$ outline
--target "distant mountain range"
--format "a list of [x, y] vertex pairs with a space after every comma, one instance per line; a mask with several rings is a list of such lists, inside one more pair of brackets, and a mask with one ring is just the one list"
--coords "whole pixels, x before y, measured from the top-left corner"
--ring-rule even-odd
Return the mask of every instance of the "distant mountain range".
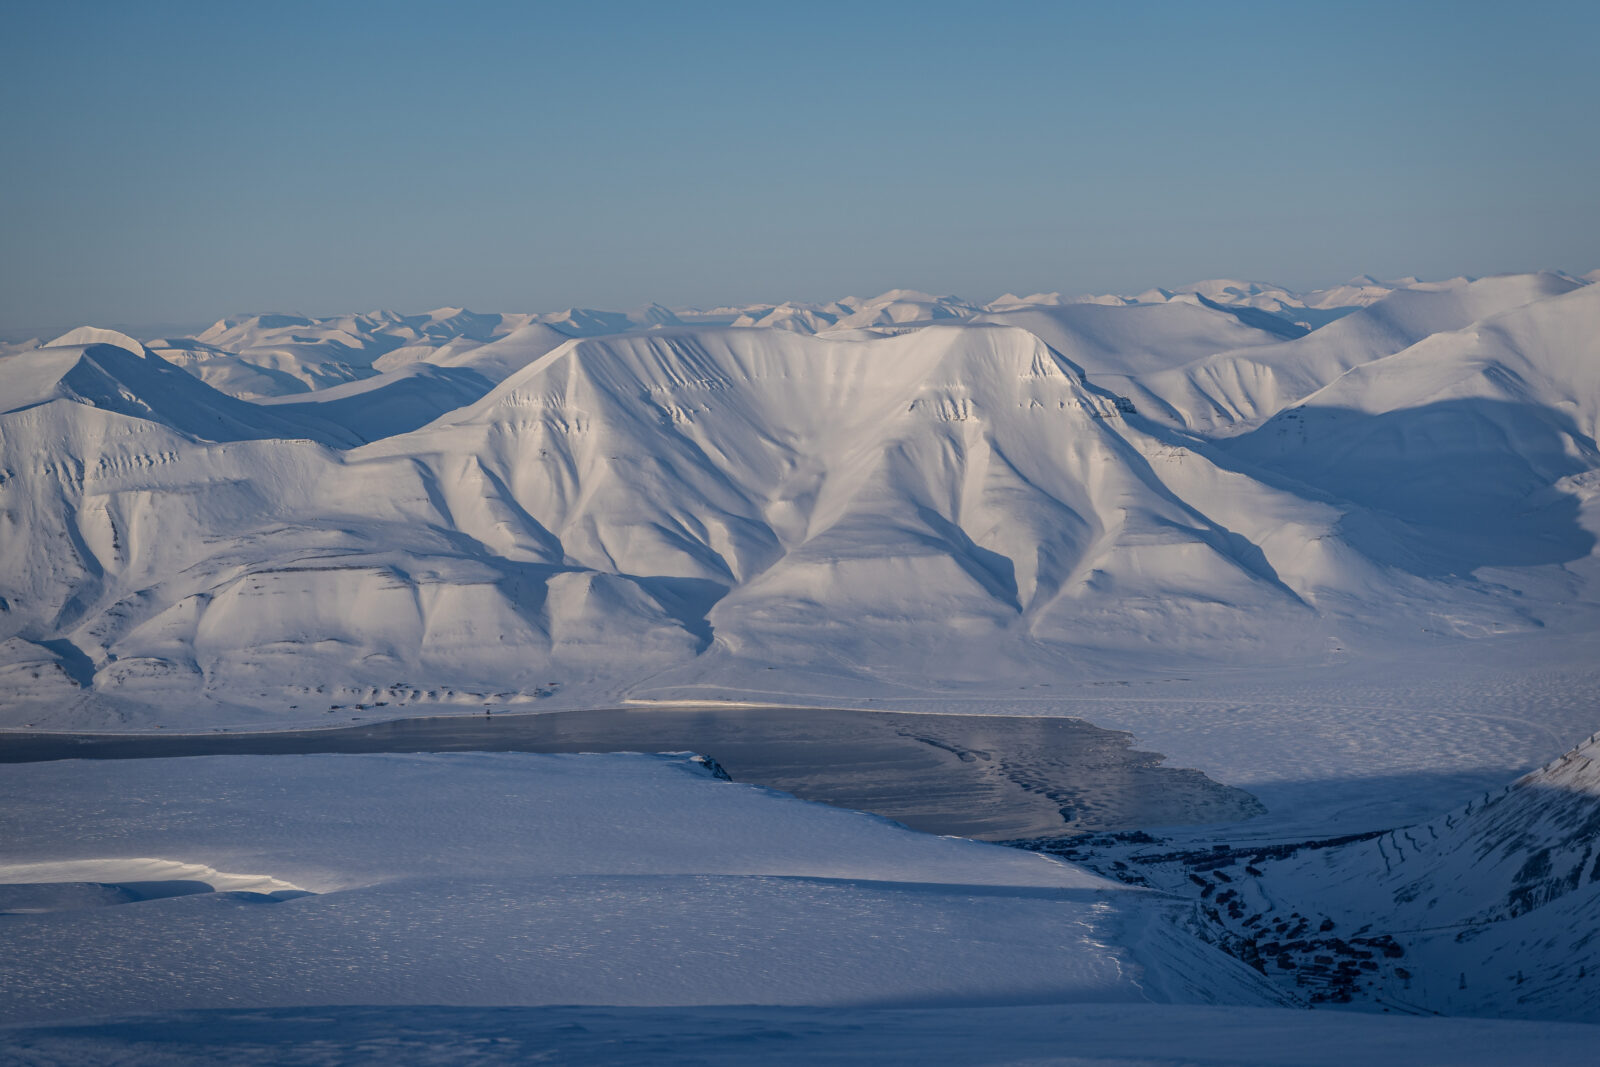
[[565, 685], [619, 698], [637, 684], [769, 681], [840, 689], [1086, 676], [1111, 664], [1203, 667], [1251, 662], [1321, 663], [1373, 649], [1596, 624], [1595, 547], [1600, 515], [1600, 285], [1549, 273], [1430, 283], [1365, 279], [1314, 294], [1231, 280], [1115, 298], [1005, 297], [986, 305], [903, 290], [830, 304], [545, 314], [371, 313], [323, 319], [274, 314], [223, 320], [197, 336], [148, 342], [93, 328], [0, 353], [0, 716], [6, 722], [156, 722], [172, 704], [255, 710], [346, 701], [532, 701]]

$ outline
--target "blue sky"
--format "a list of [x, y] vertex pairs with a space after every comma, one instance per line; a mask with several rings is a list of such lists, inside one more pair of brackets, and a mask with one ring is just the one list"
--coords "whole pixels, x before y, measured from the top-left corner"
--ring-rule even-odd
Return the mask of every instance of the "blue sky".
[[1431, 276], [1600, 265], [1600, 6], [1592, 3], [744, 3], [55, 3], [9, 6], [0, 46], [0, 335], [80, 323], [193, 323], [248, 310], [420, 309], [455, 303], [488, 311], [828, 298], [907, 286], [988, 299], [1006, 290], [1125, 291], [1219, 275], [1319, 285], [1362, 272]]

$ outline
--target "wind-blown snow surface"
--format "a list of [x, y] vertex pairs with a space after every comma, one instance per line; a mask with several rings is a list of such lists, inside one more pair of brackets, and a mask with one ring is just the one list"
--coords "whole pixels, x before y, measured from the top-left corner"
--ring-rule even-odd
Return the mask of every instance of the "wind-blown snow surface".
[[[1369, 279], [1343, 295], [1349, 313], [1311, 332], [1271, 308], [1274, 288], [1232, 281], [1100, 302], [1008, 298], [987, 306], [905, 291], [839, 302], [825, 331], [724, 326], [755, 312], [518, 315], [375, 313], [327, 321], [274, 315], [222, 322], [193, 341], [140, 342], [86, 329], [0, 360], [0, 712], [8, 723], [63, 727], [301, 721], [348, 700], [403, 706], [549, 700], [568, 706], [638, 696], [857, 701], [950, 692], [993, 697], [993, 688], [1283, 664], [1314, 671], [1397, 651], [1422, 659], [1501, 634], [1593, 634], [1600, 287], [1551, 273], [1384, 289]], [[318, 388], [254, 402], [219, 391], [241, 360]], [[1298, 298], [1325, 311], [1334, 295]]]
[[[5, 910], [6, 966], [0, 973], [0, 1021], [17, 1022], [131, 1011], [318, 1004], [901, 1005], [1066, 1002], [1276, 1003], [1276, 994], [1249, 969], [1182, 933], [1169, 921], [1177, 904], [1032, 853], [916, 833], [889, 821], [720, 780], [695, 757], [637, 756], [425, 755], [224, 757], [14, 765], [0, 769], [5, 820], [0, 879], [21, 903]], [[174, 879], [235, 892], [184, 892], [128, 903], [86, 895], [86, 889], [174, 885]], [[106, 809], [106, 795], [138, 800]]]

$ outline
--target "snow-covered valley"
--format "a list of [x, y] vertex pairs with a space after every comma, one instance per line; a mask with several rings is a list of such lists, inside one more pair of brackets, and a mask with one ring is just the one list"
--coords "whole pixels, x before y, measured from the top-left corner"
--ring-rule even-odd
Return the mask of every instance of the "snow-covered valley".
[[[1240, 1017], [1267, 1033], [1314, 1007], [1470, 1018], [1381, 1020], [1396, 1049], [1431, 1025], [1457, 1061], [1514, 1062], [1506, 1048], [1562, 1063], [1600, 1012], [1593, 731], [1600, 727], [1600, 287], [1595, 278], [1545, 273], [1428, 283], [1367, 279], [1313, 293], [1229, 280], [1115, 297], [1006, 296], [987, 304], [903, 290], [822, 304], [500, 314], [257, 315], [226, 319], [196, 336], [143, 339], [92, 328], [0, 349], [0, 751], [45, 734], [242, 735], [355, 727], [420, 716], [605, 715], [613, 754], [632, 716], [658, 716], [636, 739], [645, 751], [735, 745], [738, 714], [813, 718], [807, 744], [877, 745], [838, 716], [866, 714], [929, 753], [907, 782], [974, 777], [994, 805], [960, 832], [1023, 839], [1045, 855], [941, 836], [767, 791], [686, 755], [407, 754], [406, 744], [323, 753], [0, 762], [4, 1045], [71, 1057], [101, 1038], [80, 1017], [207, 1010], [427, 1005], [461, 1011], [436, 1026], [499, 1026], [465, 1010], [521, 1005], [535, 1030], [565, 1005], [619, 1010], [589, 1021], [635, 1038], [664, 1024], [646, 1009], [694, 1005], [709, 1035], [731, 1005], [771, 1006], [753, 1025], [805, 1029], [793, 1058], [830, 1054], [828, 1028], [791, 1013], [826, 1006], [871, 1032], [931, 1006], [970, 1008], [974, 1025], [1049, 1034], [1040, 1004], [1146, 1032], [1148, 1059], [1164, 1063], [1161, 1017], [1224, 1050]], [[1038, 778], [1014, 745], [1034, 719], [1121, 731], [1167, 760], [1125, 761], [1120, 740]], [[1206, 815], [1153, 823], [1072, 821], [1060, 797], [1072, 773], [1105, 810], [1178, 811], [1163, 791], [1205, 781]], [[857, 787], [821, 798], [916, 820]], [[1374, 1033], [1320, 1021], [1334, 1046], [1359, 1051]], [[842, 775], [871, 783], [875, 756]]]

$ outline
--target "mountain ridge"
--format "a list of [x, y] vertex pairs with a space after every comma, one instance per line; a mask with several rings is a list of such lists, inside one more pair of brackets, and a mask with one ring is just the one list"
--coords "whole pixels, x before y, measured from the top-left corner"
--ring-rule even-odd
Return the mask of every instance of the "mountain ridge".
[[[376, 329], [369, 374], [321, 389], [247, 401], [215, 390], [139, 342], [59, 345], [0, 357], [0, 381], [14, 406], [0, 417], [0, 598], [12, 717], [79, 700], [238, 702], [263, 709], [323, 685], [529, 699], [558, 679], [618, 695], [646, 679], [745, 678], [761, 667], [860, 686], [1080, 678], [1105, 663], [1213, 670], [1253, 660], [1316, 665], [1405, 641], [1445, 641], [1585, 623], [1598, 525], [1588, 482], [1600, 464], [1592, 444], [1595, 289], [1563, 276], [1530, 275], [1399, 290], [1310, 333], [1204, 297], [1126, 304], [1044, 304], [933, 317], [927, 294], [898, 291], [837, 308], [892, 323], [815, 331], [678, 320], [650, 311], [591, 322], [621, 332], [568, 335], [583, 316], [369, 315], [332, 320], [317, 352], [350, 351], [357, 319]], [[268, 317], [261, 329], [313, 335], [316, 320]]]

